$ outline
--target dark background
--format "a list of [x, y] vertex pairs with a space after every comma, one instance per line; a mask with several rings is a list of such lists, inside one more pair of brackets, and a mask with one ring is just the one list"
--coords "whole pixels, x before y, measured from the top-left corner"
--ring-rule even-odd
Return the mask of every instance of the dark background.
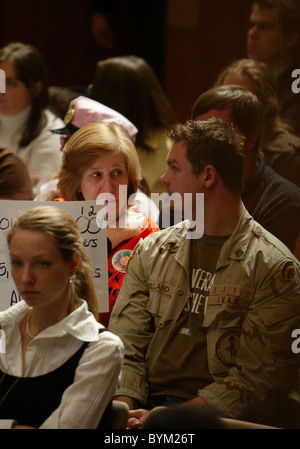
[[[0, 47], [12, 41], [20, 41], [33, 44], [44, 54], [48, 67], [50, 84], [64, 86], [87, 86], [92, 80], [96, 62], [101, 59], [118, 54], [135, 54], [144, 58], [156, 72], [177, 115], [178, 120], [183, 121], [189, 117], [192, 106], [198, 95], [212, 86], [219, 71], [234, 59], [246, 56], [246, 38], [251, 0], [107, 0], [103, 1], [87, 0], [0, 0]], [[115, 46], [113, 50], [103, 50], [93, 40], [90, 30], [91, 14], [95, 9], [100, 10], [107, 15], [115, 36]]]

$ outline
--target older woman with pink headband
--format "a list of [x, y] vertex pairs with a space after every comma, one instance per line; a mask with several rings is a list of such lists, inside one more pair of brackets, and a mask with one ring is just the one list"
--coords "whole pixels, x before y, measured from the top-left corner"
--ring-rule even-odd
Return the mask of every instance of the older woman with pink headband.
[[[126, 271], [119, 261], [129, 259], [138, 241], [159, 229], [157, 225], [139, 206], [134, 200], [134, 196], [137, 192], [141, 176], [141, 168], [134, 142], [137, 129], [125, 117], [99, 103], [84, 97], [79, 97], [71, 102], [70, 107], [65, 119], [66, 127], [55, 131], [68, 138], [63, 147], [63, 163], [56, 180], [56, 188], [58, 192], [56, 200], [65, 201], [72, 201], [97, 200], [101, 194], [113, 196], [116, 215], [114, 223], [108, 222], [107, 230], [108, 244], [108, 276], [109, 298], [109, 313], [99, 313], [99, 321], [107, 327], [111, 312], [122, 284]], [[125, 191], [125, 195], [119, 193]]]

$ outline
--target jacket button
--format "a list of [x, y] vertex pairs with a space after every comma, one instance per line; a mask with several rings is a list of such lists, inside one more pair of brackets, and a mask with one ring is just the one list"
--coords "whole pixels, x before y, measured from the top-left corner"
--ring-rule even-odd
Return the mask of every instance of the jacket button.
[[183, 295], [183, 289], [181, 288], [177, 288], [176, 292], [178, 296], [179, 294], [179, 296]]
[[165, 323], [161, 321], [161, 322], [158, 323], [158, 328], [163, 328]]

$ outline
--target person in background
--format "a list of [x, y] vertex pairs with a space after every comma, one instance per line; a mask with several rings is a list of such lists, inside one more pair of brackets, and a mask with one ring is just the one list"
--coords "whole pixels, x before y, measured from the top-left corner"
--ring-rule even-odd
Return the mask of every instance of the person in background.
[[149, 187], [149, 193], [160, 193], [164, 192], [164, 186], [160, 183], [160, 179], [167, 154], [170, 149], [171, 144], [167, 134], [169, 129], [176, 123], [175, 115], [157, 77], [152, 69], [144, 59], [132, 55], [111, 58], [98, 62], [92, 84], [89, 89], [89, 97], [121, 113], [133, 123], [139, 130], [136, 140], [136, 146], [142, 169], [142, 174]]
[[287, 124], [300, 136], [300, 99], [299, 95], [294, 94], [291, 88], [293, 80], [292, 75], [293, 71], [299, 68], [300, 28], [300, 4], [298, 0], [254, 0], [250, 16], [250, 24], [247, 36], [247, 54], [249, 58], [266, 63], [273, 73], [277, 81], [277, 91], [280, 107], [280, 118], [282, 122]]
[[217, 85], [231, 85], [229, 84], [241, 85], [257, 96], [263, 107], [264, 119], [264, 123], [261, 131], [260, 144], [260, 151], [262, 152], [266, 165], [270, 166], [279, 174], [300, 187], [300, 137], [290, 132], [289, 126], [280, 121], [278, 98], [276, 92], [276, 80], [273, 74], [269, 68], [265, 63], [249, 59], [240, 59], [233, 62], [220, 73], [217, 80]]
[[97, 61], [117, 56], [126, 55], [136, 55], [144, 58], [154, 70], [159, 79], [163, 80], [164, 74], [163, 64], [164, 60], [164, 44], [165, 24], [167, 9], [167, 0], [154, 1], [148, 0], [142, 2], [139, 0], [109, 0], [91, 0], [90, 29], [90, 33], [92, 40], [90, 47], [94, 54], [94, 60]]
[[[180, 193], [185, 202], [185, 193], [192, 193], [190, 200], [191, 218], [177, 225], [155, 233], [140, 241], [128, 265], [124, 281], [109, 322], [109, 329], [122, 339], [125, 349], [122, 377], [116, 398], [128, 404], [131, 410], [128, 422], [128, 428], [142, 428], [150, 411], [158, 406], [175, 407], [181, 404], [182, 414], [185, 406], [202, 407], [219, 416], [270, 424], [273, 413], [281, 418], [287, 415], [287, 400], [295, 382], [299, 365], [299, 356], [291, 350], [291, 333], [299, 326], [300, 312], [300, 264], [286, 247], [252, 218], [244, 207], [241, 199], [244, 171], [244, 137], [236, 132], [232, 124], [227, 120], [212, 118], [204, 121], [190, 121], [176, 126], [171, 134], [173, 145], [167, 159], [167, 169], [163, 176], [169, 194]], [[195, 231], [193, 222], [197, 222], [197, 194], [204, 194], [204, 209], [198, 212], [204, 219], [203, 233]]]
[[58, 174], [58, 189], [61, 199], [65, 201], [97, 200], [100, 194], [107, 203], [108, 271], [109, 301], [109, 312], [99, 314], [99, 321], [106, 326], [125, 275], [126, 271], [117, 264], [121, 255], [130, 256], [139, 240], [158, 230], [158, 226], [148, 216], [140, 211], [135, 203], [134, 196], [137, 190], [141, 172], [138, 156], [134, 145], [125, 130], [115, 123], [101, 122], [87, 124], [74, 133], [63, 148], [64, 158], [63, 166]]
[[33, 200], [33, 195], [32, 186], [27, 167], [23, 161], [16, 153], [9, 149], [0, 147], [0, 200]]
[[70, 102], [79, 96], [78, 92], [74, 90], [74, 89], [70, 87], [66, 87], [51, 85], [48, 89], [49, 100], [48, 104], [48, 108], [58, 117], [64, 120], [69, 108]]
[[[83, 96], [78, 96], [69, 103], [67, 111], [64, 117], [65, 126], [62, 128], [50, 130], [54, 133], [58, 134], [61, 139], [61, 151], [72, 135], [86, 124], [104, 121], [108, 123], [114, 123], [120, 125], [127, 133], [134, 144], [138, 130], [126, 117], [116, 111], [98, 102]], [[135, 195], [135, 200], [138, 205], [140, 211], [145, 213], [151, 217], [154, 222], [158, 222], [159, 212], [158, 208], [154, 202], [143, 192], [143, 186], [139, 181], [139, 187]], [[34, 200], [41, 201], [53, 200], [58, 195], [57, 190], [57, 174], [55, 174], [51, 180], [41, 186]]]
[[0, 49], [0, 69], [4, 71], [6, 76], [6, 93], [0, 93], [0, 146], [12, 149], [23, 159], [29, 171], [34, 192], [60, 168], [61, 162], [60, 142], [59, 137], [50, 132], [51, 129], [63, 126], [63, 122], [47, 109], [48, 101], [48, 86], [46, 65], [44, 59], [34, 46], [17, 42], [13, 42]]
[[11, 273], [22, 299], [21, 301], [0, 313], [0, 325], [6, 336], [6, 352], [0, 354], [0, 428], [82, 429], [97, 428], [106, 409], [113, 398], [120, 374], [123, 360], [123, 344], [117, 336], [105, 330], [96, 320], [98, 302], [94, 288], [91, 266], [83, 248], [80, 232], [73, 218], [59, 207], [51, 206], [42, 206], [28, 210], [17, 218], [7, 236], [11, 262]]
[[198, 97], [193, 106], [191, 115], [193, 120], [206, 120], [212, 117], [221, 118], [231, 121], [241, 134], [246, 137], [244, 148], [245, 155], [244, 176], [244, 187], [242, 195], [242, 200], [247, 210], [257, 222], [280, 240], [293, 252], [300, 232], [300, 188], [293, 183], [282, 177], [270, 167], [266, 166], [263, 158], [260, 154], [260, 137], [263, 124], [263, 108], [256, 96], [242, 86], [234, 85], [225, 85], [210, 89]]

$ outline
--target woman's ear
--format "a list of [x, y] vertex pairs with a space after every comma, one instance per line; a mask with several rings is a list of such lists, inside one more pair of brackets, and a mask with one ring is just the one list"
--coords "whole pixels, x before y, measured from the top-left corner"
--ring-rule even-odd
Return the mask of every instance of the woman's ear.
[[80, 264], [81, 258], [81, 253], [78, 251], [76, 251], [73, 256], [73, 258], [71, 262], [70, 269], [70, 275], [73, 276], [77, 270]]
[[33, 90], [34, 96], [36, 96], [40, 94], [43, 88], [43, 84], [42, 81], [37, 81], [34, 85]]

